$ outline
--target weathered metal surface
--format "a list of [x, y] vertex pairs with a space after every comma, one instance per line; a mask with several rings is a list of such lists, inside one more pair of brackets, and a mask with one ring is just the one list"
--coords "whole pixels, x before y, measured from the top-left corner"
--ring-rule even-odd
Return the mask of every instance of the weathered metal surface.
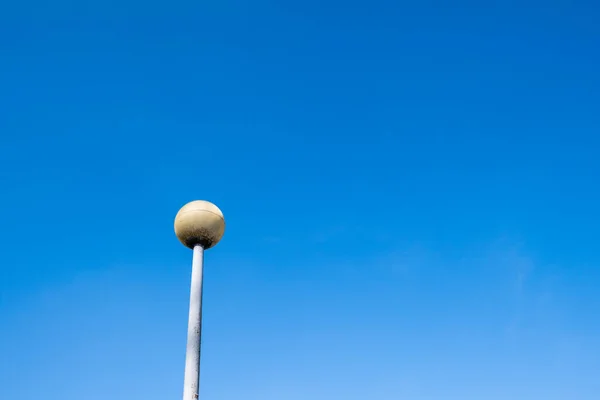
[[203, 264], [204, 248], [200, 245], [196, 245], [193, 249], [192, 276], [191, 283], [189, 313], [185, 369], [183, 400], [194, 400], [198, 399], [199, 393], [199, 383], [200, 363], [201, 345], [202, 299], [203, 275]]

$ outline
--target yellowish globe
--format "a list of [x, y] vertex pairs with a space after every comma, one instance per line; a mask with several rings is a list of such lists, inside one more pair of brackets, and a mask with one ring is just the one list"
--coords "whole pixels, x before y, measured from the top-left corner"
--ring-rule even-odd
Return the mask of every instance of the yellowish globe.
[[175, 233], [181, 243], [190, 248], [200, 244], [205, 250], [214, 246], [221, 240], [225, 230], [225, 222], [223, 214], [217, 206], [210, 202], [202, 200], [197, 200], [189, 203], [183, 206], [176, 215], [174, 225]]

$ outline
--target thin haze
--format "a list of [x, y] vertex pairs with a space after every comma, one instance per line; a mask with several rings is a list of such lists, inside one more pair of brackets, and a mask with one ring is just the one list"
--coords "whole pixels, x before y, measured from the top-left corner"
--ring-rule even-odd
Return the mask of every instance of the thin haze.
[[24, 0], [0, 5], [0, 399], [92, 400], [179, 399], [182, 391], [191, 253], [176, 241], [172, 224], [177, 209], [192, 199], [210, 199], [224, 211], [228, 226], [222, 243], [207, 252], [201, 399], [290, 400], [374, 399], [379, 400], [596, 400], [600, 392], [600, 256], [598, 252], [600, 149], [600, 8], [592, 2], [474, 2], [334, 1], [100, 2]]

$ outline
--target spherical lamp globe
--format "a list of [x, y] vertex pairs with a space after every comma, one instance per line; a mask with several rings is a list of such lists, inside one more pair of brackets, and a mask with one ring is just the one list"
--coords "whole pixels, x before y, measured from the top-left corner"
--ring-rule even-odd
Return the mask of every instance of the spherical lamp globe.
[[214, 246], [221, 240], [224, 233], [225, 227], [225, 223], [223, 214], [219, 208], [210, 202], [202, 200], [197, 200], [189, 203], [183, 206], [176, 215], [174, 225], [175, 233], [181, 243], [188, 247], [193, 249], [196, 245], [201, 245], [205, 250]]

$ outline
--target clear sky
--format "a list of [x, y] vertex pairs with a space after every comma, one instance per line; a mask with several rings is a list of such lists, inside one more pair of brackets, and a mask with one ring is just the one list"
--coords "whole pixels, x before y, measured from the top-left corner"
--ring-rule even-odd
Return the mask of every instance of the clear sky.
[[174, 237], [172, 221], [180, 206], [193, 199], [208, 199], [221, 207], [229, 224], [223, 241], [206, 255], [201, 400], [402, 400], [597, 400], [600, 392], [600, 188], [600, 8], [591, 1], [280, 1], [23, 1], [3, 2], [0, 15], [0, 399], [90, 400], [179, 399], [182, 391], [191, 255]]

